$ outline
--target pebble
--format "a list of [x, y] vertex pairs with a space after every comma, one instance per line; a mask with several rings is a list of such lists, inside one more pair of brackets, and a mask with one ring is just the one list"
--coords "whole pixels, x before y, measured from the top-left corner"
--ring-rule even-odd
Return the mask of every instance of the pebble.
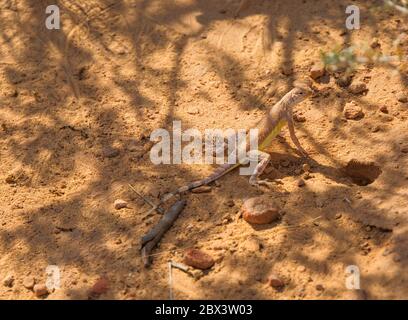
[[346, 104], [343, 112], [346, 119], [352, 120], [356, 120], [361, 119], [364, 115], [364, 114], [361, 107], [356, 104], [355, 102], [351, 102]]
[[276, 289], [280, 289], [284, 287], [284, 281], [279, 278], [276, 274], [271, 274], [268, 278], [268, 285]]
[[299, 266], [297, 269], [298, 272], [302, 272], [302, 273], [306, 271], [308, 269], [304, 266]]
[[9, 288], [13, 287], [14, 281], [15, 280], [13, 275], [11, 274], [7, 275], [3, 280], [3, 284], [5, 287], [9, 287]]
[[323, 63], [318, 63], [320, 64], [316, 64], [311, 68], [310, 73], [310, 77], [315, 80], [316, 80], [321, 77], [325, 74], [325, 67]]
[[366, 84], [364, 82], [360, 81], [355, 81], [357, 82], [353, 82], [349, 87], [349, 91], [354, 94], [360, 94], [366, 92], [368, 90]]
[[40, 283], [42, 284], [38, 284], [34, 285], [33, 289], [35, 296], [39, 298], [44, 296], [48, 294], [49, 294], [49, 292], [46, 286], [47, 285]]
[[127, 202], [121, 199], [116, 199], [118, 200], [115, 200], [114, 204], [114, 208], [117, 210], [119, 210], [127, 207]]
[[398, 93], [397, 93], [396, 97], [399, 102], [404, 103], [408, 102], [408, 97], [405, 93], [401, 92], [400, 92]]
[[187, 265], [197, 269], [205, 270], [211, 268], [215, 263], [214, 259], [208, 254], [198, 249], [190, 248], [185, 251], [184, 258], [184, 263]]
[[90, 291], [90, 294], [93, 295], [99, 295], [103, 294], [107, 292], [109, 288], [109, 282], [107, 278], [103, 277], [101, 277], [95, 282]]
[[245, 201], [242, 207], [243, 216], [244, 220], [250, 223], [255, 224], [268, 224], [276, 220], [280, 217], [279, 210], [275, 207], [263, 197], [254, 197], [256, 198], [251, 198]]
[[388, 114], [389, 112], [388, 108], [386, 107], [388, 106], [382, 106], [378, 109], [383, 113]]
[[324, 286], [320, 284], [317, 284], [315, 288], [316, 288], [316, 290], [320, 291], [324, 291]]
[[209, 186], [203, 186], [196, 188], [191, 191], [193, 193], [199, 194], [202, 193], [207, 193], [211, 192], [212, 188]]
[[30, 290], [33, 289], [34, 285], [35, 285], [35, 281], [34, 277], [28, 276], [23, 279], [23, 285], [25, 288]]

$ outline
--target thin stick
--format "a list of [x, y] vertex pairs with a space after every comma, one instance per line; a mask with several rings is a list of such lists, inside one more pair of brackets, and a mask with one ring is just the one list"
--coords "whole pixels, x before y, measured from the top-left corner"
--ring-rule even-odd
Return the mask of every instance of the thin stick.
[[165, 213], [163, 209], [159, 207], [151, 201], [138, 192], [133, 186], [129, 184], [129, 186], [144, 202], [148, 204], [153, 207], [152, 208], [148, 213], [149, 215], [152, 211], [156, 211], [160, 213], [160, 214], [164, 214]]
[[151, 252], [167, 231], [172, 225], [186, 205], [186, 200], [182, 200], [175, 203], [154, 228], [141, 239], [142, 247], [142, 259], [146, 268], [151, 265]]

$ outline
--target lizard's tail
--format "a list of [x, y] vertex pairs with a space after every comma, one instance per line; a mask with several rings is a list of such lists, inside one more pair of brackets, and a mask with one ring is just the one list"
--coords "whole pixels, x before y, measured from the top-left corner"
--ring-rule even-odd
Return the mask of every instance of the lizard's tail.
[[174, 191], [169, 193], [165, 194], [160, 201], [159, 205], [169, 200], [175, 196], [181, 193], [189, 191], [208, 184], [220, 178], [226, 174], [240, 165], [241, 164], [226, 164], [219, 166], [215, 171], [215, 172], [208, 177], [201, 180], [195, 181], [185, 186], [181, 187]]

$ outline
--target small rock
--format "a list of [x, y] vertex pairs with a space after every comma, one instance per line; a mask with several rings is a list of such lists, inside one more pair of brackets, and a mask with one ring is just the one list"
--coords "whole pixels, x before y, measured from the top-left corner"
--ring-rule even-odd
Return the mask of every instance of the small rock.
[[297, 269], [298, 272], [302, 272], [302, 273], [306, 271], [307, 270], [305, 266], [299, 266]]
[[7, 287], [11, 288], [13, 286], [14, 282], [14, 280], [15, 280], [13, 275], [11, 274], [7, 275], [3, 280], [3, 284], [6, 288]]
[[35, 281], [34, 277], [28, 276], [23, 279], [23, 285], [25, 288], [30, 290], [33, 289], [34, 285], [35, 285]]
[[383, 113], [388, 114], [389, 112], [388, 108], [386, 107], [388, 106], [382, 106], [378, 109]]
[[299, 179], [297, 183], [298, 187], [302, 187], [306, 185], [306, 183], [303, 179]]
[[243, 217], [247, 222], [254, 224], [268, 224], [276, 220], [280, 217], [279, 210], [275, 207], [263, 197], [254, 197], [256, 198], [251, 198], [245, 201], [242, 207]]
[[127, 207], [127, 202], [121, 199], [116, 199], [118, 200], [115, 200], [114, 204], [114, 208], [118, 210], [122, 209]]
[[184, 263], [187, 265], [197, 269], [205, 270], [211, 268], [215, 263], [214, 259], [211, 256], [204, 252], [200, 250], [192, 248], [186, 250], [184, 257]]
[[38, 284], [34, 285], [33, 289], [35, 296], [39, 298], [49, 294], [49, 292], [45, 284]]
[[364, 82], [360, 81], [355, 81], [357, 82], [353, 82], [349, 87], [350, 92], [357, 95], [357, 94], [361, 94], [367, 91], [368, 90], [366, 84]]
[[268, 285], [276, 289], [280, 289], [284, 287], [285, 285], [283, 281], [276, 275], [275, 274], [271, 274], [268, 278]]
[[404, 146], [401, 147], [401, 152], [404, 153], [408, 153], [408, 145]]
[[324, 64], [320, 63], [318, 64], [316, 64], [311, 68], [310, 73], [310, 77], [315, 80], [316, 80], [321, 77], [325, 74], [325, 68]]
[[346, 119], [352, 120], [356, 120], [361, 119], [364, 115], [364, 114], [361, 107], [357, 105], [356, 104], [355, 102], [351, 102], [346, 104], [343, 112]]
[[335, 218], [337, 220], [342, 218], [342, 214], [340, 213], [336, 213]]
[[316, 286], [316, 290], [320, 291], [324, 291], [324, 286], [320, 284], [317, 284]]
[[398, 93], [397, 93], [396, 97], [399, 102], [404, 103], [408, 102], [408, 97], [405, 93], [401, 92], [400, 92]]
[[101, 277], [95, 282], [90, 291], [90, 294], [93, 295], [99, 295], [103, 294], [107, 292], [109, 288], [109, 282], [107, 278]]
[[390, 115], [381, 113], [380, 114], [379, 112], [378, 117], [381, 122], [390, 122], [394, 120], [394, 117]]
[[209, 186], [203, 186], [196, 188], [191, 191], [193, 193], [199, 194], [202, 193], [207, 193], [211, 192], [212, 188]]
[[303, 164], [302, 167], [303, 171], [306, 172], [310, 172], [311, 168], [309, 164], [305, 163], [307, 164]]

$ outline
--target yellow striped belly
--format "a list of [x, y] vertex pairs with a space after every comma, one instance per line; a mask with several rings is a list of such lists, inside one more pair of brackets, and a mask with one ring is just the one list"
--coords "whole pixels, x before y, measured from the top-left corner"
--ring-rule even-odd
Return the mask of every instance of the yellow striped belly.
[[258, 148], [261, 150], [267, 147], [271, 144], [273, 139], [280, 133], [282, 129], [287, 123], [287, 121], [283, 120], [281, 120], [270, 133], [260, 144]]

